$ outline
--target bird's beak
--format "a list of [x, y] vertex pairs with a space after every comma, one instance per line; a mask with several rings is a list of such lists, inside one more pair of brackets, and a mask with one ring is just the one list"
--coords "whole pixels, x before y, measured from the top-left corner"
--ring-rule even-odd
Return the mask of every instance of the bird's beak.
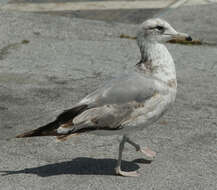
[[174, 40], [179, 40], [188, 41], [192, 41], [192, 40], [191, 36], [185, 33], [181, 33], [177, 32], [176, 33], [171, 35]]

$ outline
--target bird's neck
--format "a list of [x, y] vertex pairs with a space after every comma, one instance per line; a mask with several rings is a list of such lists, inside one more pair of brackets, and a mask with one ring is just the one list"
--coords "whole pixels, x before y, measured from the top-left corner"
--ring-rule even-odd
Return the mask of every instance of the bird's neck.
[[138, 67], [141, 71], [148, 72], [153, 76], [165, 82], [167, 82], [172, 80], [176, 82], [176, 75], [175, 66], [172, 58], [166, 47], [162, 44], [145, 40], [140, 41], [142, 42], [138, 42], [141, 54], [141, 59], [137, 65], [137, 69]]

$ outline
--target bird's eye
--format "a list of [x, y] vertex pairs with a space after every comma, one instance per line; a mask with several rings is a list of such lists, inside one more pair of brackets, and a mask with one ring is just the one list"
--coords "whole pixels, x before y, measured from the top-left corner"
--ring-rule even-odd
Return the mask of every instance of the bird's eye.
[[158, 25], [158, 26], [155, 27], [159, 30], [164, 30], [164, 27]]

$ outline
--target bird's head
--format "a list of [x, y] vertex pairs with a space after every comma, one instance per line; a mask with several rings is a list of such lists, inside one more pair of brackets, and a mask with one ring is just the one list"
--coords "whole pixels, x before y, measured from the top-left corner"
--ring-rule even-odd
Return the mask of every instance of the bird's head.
[[152, 18], [154, 19], [149, 19], [142, 23], [139, 28], [137, 35], [137, 41], [144, 41], [144, 39], [150, 41], [150, 42], [154, 42], [163, 43], [169, 40], [178, 38], [179, 39], [183, 39], [188, 41], [192, 41], [192, 39], [188, 34], [184, 33], [177, 32], [169, 23], [162, 19], [158, 18]]

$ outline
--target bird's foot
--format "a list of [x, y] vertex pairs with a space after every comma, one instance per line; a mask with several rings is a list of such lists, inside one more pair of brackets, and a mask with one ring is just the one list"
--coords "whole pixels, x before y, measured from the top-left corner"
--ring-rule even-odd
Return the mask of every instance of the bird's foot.
[[139, 151], [145, 155], [146, 159], [151, 160], [153, 160], [155, 158], [156, 154], [157, 153], [153, 151], [147, 147], [145, 148], [141, 148], [137, 151]]
[[127, 171], [122, 171], [120, 167], [119, 167], [115, 168], [115, 170], [116, 174], [121, 176], [128, 177], [136, 177], [140, 175], [137, 171], [133, 171], [125, 172]]

